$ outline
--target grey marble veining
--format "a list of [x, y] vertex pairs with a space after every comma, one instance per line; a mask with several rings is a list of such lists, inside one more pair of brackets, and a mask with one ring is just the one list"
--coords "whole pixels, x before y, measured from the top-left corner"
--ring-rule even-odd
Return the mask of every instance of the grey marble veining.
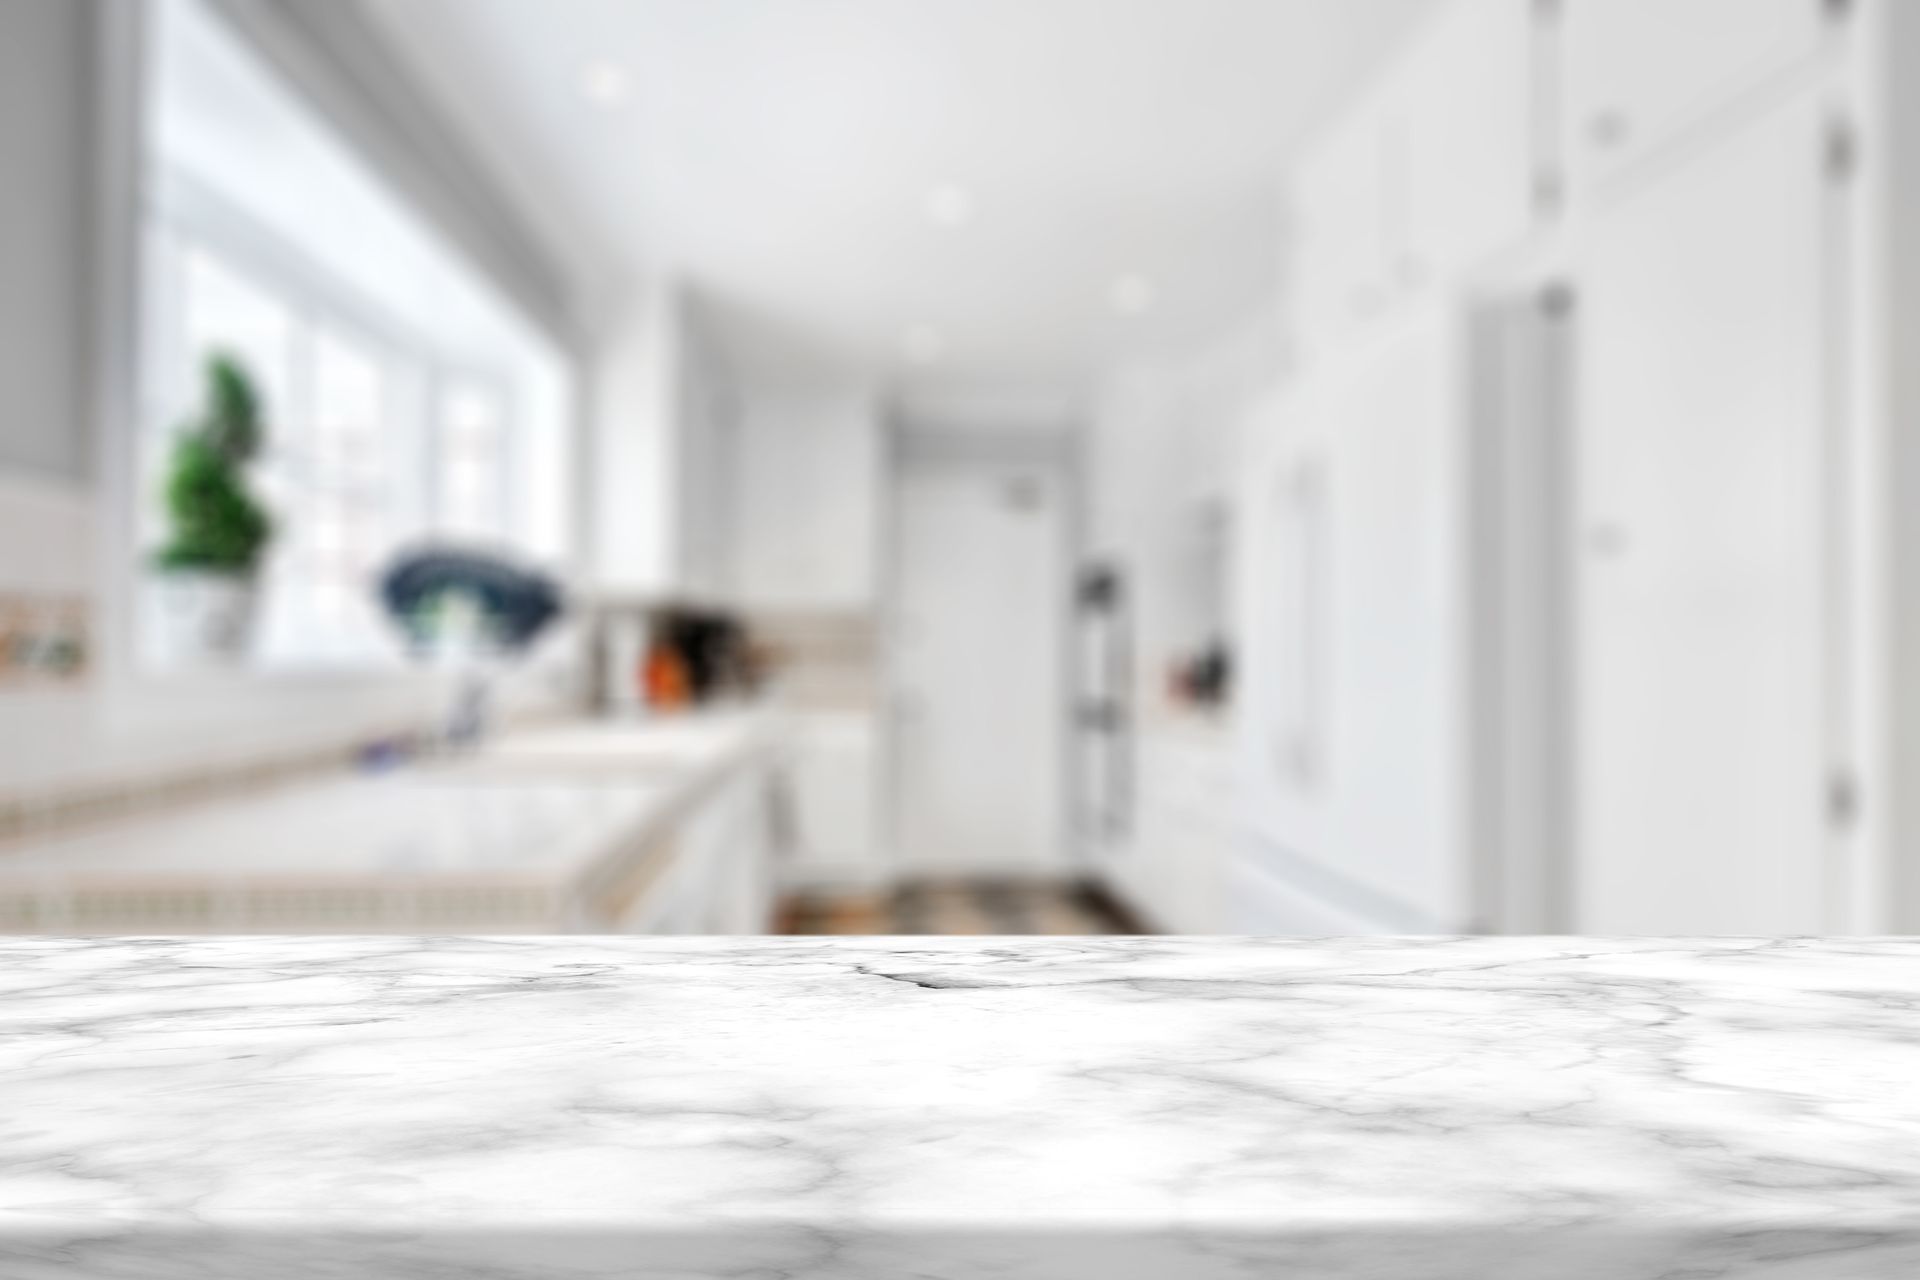
[[611, 1280], [1159, 1279], [1230, 1280], [1877, 1280], [1920, 1275], [1920, 942], [938, 940], [231, 940], [0, 943], [0, 1275], [12, 1280]]

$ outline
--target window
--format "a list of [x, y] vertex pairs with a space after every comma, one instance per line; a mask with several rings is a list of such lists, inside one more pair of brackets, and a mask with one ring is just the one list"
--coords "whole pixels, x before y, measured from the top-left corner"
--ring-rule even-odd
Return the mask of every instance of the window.
[[285, 528], [295, 571], [281, 578], [288, 590], [305, 594], [310, 625], [323, 635], [339, 637], [374, 623], [371, 585], [395, 545], [398, 519], [391, 483], [394, 459], [386, 453], [383, 427], [393, 420], [396, 397], [387, 371], [372, 353], [339, 333], [322, 328], [312, 334], [310, 419], [292, 460], [298, 469], [288, 487], [297, 496], [298, 519]]
[[510, 461], [516, 444], [511, 398], [486, 374], [452, 367], [424, 344], [361, 320], [352, 302], [308, 281], [292, 263], [278, 271], [271, 257], [174, 218], [156, 217], [150, 242], [148, 434], [144, 443], [141, 529], [150, 545], [164, 535], [157, 493], [174, 433], [200, 406], [202, 370], [211, 354], [228, 353], [242, 362], [263, 395], [267, 437], [254, 479], [275, 520], [275, 535], [264, 570], [256, 657], [267, 666], [394, 662], [399, 652], [375, 597], [379, 575], [398, 549], [424, 535], [494, 547], [513, 544]]
[[[130, 561], [166, 537], [158, 493], [178, 426], [199, 409], [206, 356], [230, 352], [251, 371], [267, 410], [267, 440], [255, 480], [275, 519], [249, 651], [257, 665], [275, 667], [396, 665], [404, 651], [373, 598], [377, 579], [397, 551], [427, 536], [505, 550], [562, 575], [575, 553], [572, 513], [575, 368], [563, 341], [537, 320], [548, 298], [522, 298], [492, 273], [394, 187], [315, 102], [293, 89], [213, 4], [151, 4], [140, 174], [145, 211], [141, 324], [142, 400], [134, 467], [110, 476], [134, 524]], [[169, 615], [154, 606], [180, 593], [158, 592], [132, 603], [136, 650], [158, 660]]]
[[197, 355], [217, 350], [229, 351], [243, 361], [270, 402], [283, 404], [288, 397], [293, 356], [294, 317], [289, 307], [203, 248], [189, 246], [184, 254], [184, 277], [182, 296], [188, 350]]
[[456, 378], [443, 383], [439, 405], [436, 525], [449, 536], [484, 542], [502, 540], [507, 530], [506, 460], [508, 453], [506, 410], [503, 396], [476, 382]]

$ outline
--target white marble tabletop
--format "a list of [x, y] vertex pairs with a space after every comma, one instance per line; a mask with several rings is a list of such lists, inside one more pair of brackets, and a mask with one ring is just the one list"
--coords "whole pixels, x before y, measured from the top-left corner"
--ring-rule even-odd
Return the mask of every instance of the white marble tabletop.
[[0, 942], [0, 1274], [11, 1280], [692, 1280], [1258, 1280], [1889, 1280], [1920, 1275], [1920, 942], [959, 940], [326, 939]]

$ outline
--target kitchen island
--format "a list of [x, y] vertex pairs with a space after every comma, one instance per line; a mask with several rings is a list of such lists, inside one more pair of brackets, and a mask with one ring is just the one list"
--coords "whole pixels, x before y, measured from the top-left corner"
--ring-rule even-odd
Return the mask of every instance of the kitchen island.
[[1920, 1275], [1920, 941], [1467, 941], [395, 939], [7, 940], [0, 951], [0, 1274], [15, 1280], [439, 1280], [659, 1280], [701, 1277], [986, 1280], [1543, 1280], [1873, 1280]]

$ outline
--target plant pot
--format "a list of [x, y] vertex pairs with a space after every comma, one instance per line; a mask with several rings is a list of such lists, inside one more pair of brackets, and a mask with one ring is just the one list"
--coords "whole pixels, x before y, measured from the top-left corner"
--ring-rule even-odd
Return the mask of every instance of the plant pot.
[[194, 570], [168, 570], [152, 579], [151, 635], [154, 656], [162, 667], [222, 666], [239, 664], [251, 653], [259, 598], [258, 582], [253, 576]]

